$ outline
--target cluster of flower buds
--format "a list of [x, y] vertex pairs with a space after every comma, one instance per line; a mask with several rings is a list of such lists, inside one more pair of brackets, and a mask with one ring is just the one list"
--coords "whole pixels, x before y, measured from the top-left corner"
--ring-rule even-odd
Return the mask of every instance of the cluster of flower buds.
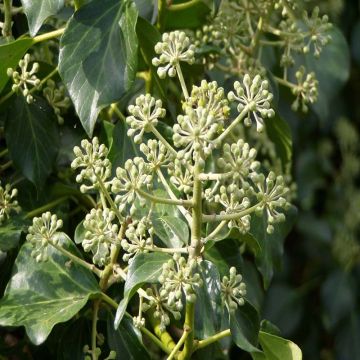
[[175, 77], [178, 70], [176, 68], [181, 61], [191, 64], [194, 63], [195, 59], [194, 55], [195, 53], [195, 46], [190, 43], [190, 39], [186, 36], [185, 32], [177, 30], [169, 33], [164, 33], [162, 36], [162, 41], [157, 43], [155, 46], [155, 52], [161, 56], [151, 59], [154, 66], [158, 67], [157, 72], [160, 78], [165, 78], [167, 75], [171, 77]]
[[152, 128], [156, 126], [159, 118], [163, 118], [166, 114], [166, 110], [162, 108], [162, 101], [154, 98], [149, 94], [141, 95], [135, 99], [135, 105], [129, 105], [128, 110], [131, 115], [126, 118], [126, 121], [130, 128], [127, 132], [128, 136], [134, 136], [134, 143], [141, 143], [144, 132], [150, 132]]
[[276, 176], [274, 172], [271, 171], [266, 178], [263, 174], [252, 174], [251, 178], [255, 185], [258, 191], [256, 194], [257, 198], [260, 202], [260, 205], [258, 207], [258, 212], [262, 213], [264, 208], [267, 216], [268, 227], [267, 225], [267, 231], [270, 235], [274, 230], [274, 224], [281, 222], [285, 220], [285, 215], [277, 210], [282, 209], [286, 210], [290, 205], [286, 198], [289, 188], [285, 186], [285, 182], [283, 176]]
[[61, 114], [67, 110], [71, 106], [71, 101], [69, 97], [65, 95], [66, 89], [65, 91], [65, 86], [62, 85], [57, 89], [56, 84], [53, 80], [49, 79], [46, 84], [47, 85], [43, 90], [43, 94], [46, 99], [52, 108], [53, 108], [59, 124], [60, 125], [64, 124], [64, 119]]
[[123, 256], [123, 260], [130, 263], [133, 259], [138, 253], [144, 253], [148, 252], [149, 247], [153, 247], [153, 238], [154, 230], [152, 226], [151, 221], [146, 217], [141, 218], [143, 219], [138, 220], [134, 220], [128, 227], [125, 234], [126, 238], [121, 241], [121, 246], [126, 252]]
[[73, 151], [76, 157], [71, 164], [72, 169], [83, 168], [77, 176], [76, 181], [80, 183], [85, 180], [90, 182], [91, 185], [81, 184], [80, 190], [84, 193], [92, 189], [100, 189], [100, 181], [107, 188], [111, 185], [107, 180], [111, 174], [111, 162], [106, 158], [108, 154], [108, 150], [104, 144], [100, 145], [97, 137], [94, 137], [91, 142], [85, 139], [81, 141], [81, 147], [75, 146]]
[[221, 283], [221, 294], [223, 303], [225, 304], [229, 312], [232, 312], [236, 310], [238, 306], [241, 306], [245, 304], [244, 296], [246, 295], [246, 285], [242, 278], [241, 274], [237, 274], [237, 271], [235, 267], [231, 267], [229, 277], [224, 276]]
[[194, 179], [193, 174], [188, 167], [183, 164], [179, 159], [175, 159], [173, 163], [171, 163], [168, 169], [168, 174], [169, 172], [171, 182], [179, 191], [189, 195], [192, 191]]
[[274, 116], [274, 111], [271, 107], [270, 103], [272, 100], [273, 96], [268, 89], [268, 80], [262, 80], [260, 76], [257, 75], [251, 80], [250, 75], [246, 74], [243, 79], [243, 85], [238, 81], [234, 82], [234, 87], [236, 94], [233, 91], [229, 92], [228, 97], [229, 101], [234, 101], [238, 102], [237, 110], [240, 114], [244, 109], [247, 113], [244, 123], [247, 127], [252, 124], [251, 115], [253, 116], [256, 122], [256, 127], [258, 132], [262, 131], [264, 127], [264, 119], [269, 118]]
[[183, 306], [181, 299], [175, 301], [174, 297], [169, 302], [169, 295], [167, 291], [163, 290], [160, 291], [156, 288], [147, 288], [146, 291], [148, 302], [143, 304], [143, 311], [146, 311], [151, 308], [154, 308], [153, 316], [160, 321], [160, 331], [164, 332], [166, 328], [170, 323], [170, 313], [178, 321], [181, 317], [181, 313]]
[[21, 92], [26, 99], [27, 103], [33, 102], [33, 97], [30, 92], [30, 87], [39, 88], [41, 82], [36, 75], [39, 69], [39, 64], [36, 62], [34, 62], [30, 71], [28, 71], [28, 67], [30, 62], [30, 55], [26, 54], [23, 59], [19, 60], [19, 66], [21, 71], [19, 72], [11, 68], [7, 68], [7, 75], [13, 79], [12, 91], [17, 92]]
[[85, 230], [85, 235], [82, 244], [85, 251], [93, 253], [93, 263], [102, 266], [108, 263], [110, 254], [111, 245], [117, 242], [118, 226], [113, 223], [115, 217], [115, 213], [107, 208], [103, 209], [92, 209], [90, 213], [86, 215], [83, 225]]
[[116, 170], [116, 177], [112, 181], [111, 190], [114, 194], [118, 194], [115, 198], [115, 202], [119, 207], [119, 211], [122, 212], [125, 208], [127, 204], [132, 204], [130, 211], [131, 215], [135, 209], [134, 202], [137, 197], [143, 203], [144, 199], [138, 194], [142, 187], [149, 189], [152, 187], [152, 176], [146, 163], [143, 158], [136, 157], [133, 159], [129, 159], [124, 163], [124, 168], [118, 167]]
[[7, 219], [10, 217], [11, 212], [19, 212], [20, 210], [20, 206], [19, 208], [18, 201], [14, 199], [17, 195], [17, 189], [14, 188], [12, 189], [10, 184], [6, 184], [5, 187], [1, 186], [1, 180], [0, 183], [0, 224], [1, 224]]
[[313, 104], [317, 100], [318, 94], [318, 80], [317, 80], [314, 72], [305, 75], [305, 67], [301, 66], [295, 75], [297, 80], [297, 84], [292, 88], [292, 92], [296, 97], [296, 98], [292, 105], [292, 110], [297, 111], [301, 105], [302, 112], [307, 112], [308, 108], [307, 104]]
[[[250, 202], [249, 198], [245, 196], [244, 190], [240, 189], [234, 185], [227, 186], [229, 187], [221, 186], [219, 193], [215, 195], [215, 201], [221, 204], [226, 209], [220, 213], [222, 214], [240, 213], [245, 210], [250, 206]], [[237, 227], [241, 233], [246, 234], [250, 229], [250, 225], [251, 217], [249, 214], [239, 218], [235, 219], [228, 222], [228, 227], [230, 228]]]
[[162, 273], [159, 278], [159, 281], [162, 285], [159, 292], [168, 297], [168, 304], [173, 304], [174, 302], [181, 301], [183, 291], [186, 297], [186, 301], [193, 302], [196, 300], [195, 287], [199, 287], [202, 286], [202, 281], [199, 274], [196, 272], [197, 264], [195, 259], [191, 259], [187, 260], [179, 254], [174, 254], [173, 258], [163, 265]]
[[328, 31], [333, 27], [330, 23], [327, 15], [320, 17], [319, 14], [319, 7], [315, 7], [310, 17], [306, 11], [304, 12], [303, 17], [304, 22], [308, 28], [309, 38], [308, 42], [305, 46], [303, 50], [305, 53], [310, 51], [312, 45], [313, 46], [314, 56], [319, 57], [324, 46], [325, 46], [329, 43], [331, 39], [331, 35], [328, 34]]
[[151, 173], [155, 173], [158, 170], [163, 166], [168, 164], [172, 159], [172, 157], [165, 145], [162, 142], [155, 140], [150, 139], [146, 144], [144, 143], [141, 144], [140, 147], [141, 152], [144, 154], [148, 162], [148, 167]]
[[249, 186], [247, 179], [250, 173], [258, 171], [260, 167], [260, 162], [256, 160], [257, 152], [255, 148], [251, 148], [249, 144], [240, 139], [235, 143], [230, 144], [226, 143], [223, 145], [223, 149], [222, 156], [217, 161], [217, 165], [224, 173], [228, 175], [233, 183], [240, 183], [242, 188], [245, 188]]
[[34, 257], [37, 262], [45, 261], [48, 260], [48, 247], [51, 242], [57, 245], [58, 241], [58, 236], [57, 238], [58, 231], [63, 225], [62, 220], [58, 219], [56, 215], [52, 215], [50, 212], [42, 213], [42, 216], [33, 218], [33, 224], [28, 229], [28, 234], [26, 238], [34, 247], [33, 251], [31, 252], [31, 256]]

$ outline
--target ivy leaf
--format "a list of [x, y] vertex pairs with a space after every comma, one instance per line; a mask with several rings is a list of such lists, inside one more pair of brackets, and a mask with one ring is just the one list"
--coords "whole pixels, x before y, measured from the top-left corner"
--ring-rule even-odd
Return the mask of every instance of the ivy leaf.
[[259, 337], [259, 341], [264, 352], [265, 357], [264, 360], [302, 360], [302, 353], [299, 347], [294, 343], [289, 340], [261, 331], [260, 330]]
[[[49, 248], [49, 261], [38, 263], [31, 257], [32, 245], [27, 242], [22, 246], [15, 263], [11, 279], [5, 291], [4, 297], [0, 301], [0, 326], [24, 326], [30, 339], [34, 344], [39, 345], [45, 341], [55, 324], [68, 321], [84, 307], [90, 297], [101, 292], [92, 273], [77, 264], [72, 263], [70, 267], [66, 266], [67, 258], [54, 248]], [[81, 255], [66, 234], [61, 233], [60, 242], [65, 249], [80, 257]]]
[[134, 327], [132, 320], [127, 318], [124, 318], [116, 331], [113, 326], [114, 321], [114, 317], [112, 313], [108, 312], [107, 317], [107, 334], [106, 338], [110, 349], [116, 351], [117, 359], [142, 360], [150, 360], [150, 357], [143, 344], [140, 331]]
[[5, 125], [5, 134], [10, 156], [15, 165], [27, 179], [34, 183], [38, 188], [42, 186], [48, 176], [51, 172], [59, 149], [59, 141], [57, 121], [53, 111], [46, 101], [41, 98], [36, 97], [34, 103], [28, 104], [23, 96], [15, 96], [12, 103], [8, 108]]
[[115, 329], [117, 329], [125, 313], [127, 305], [132, 297], [141, 286], [143, 283], [154, 283], [158, 282], [158, 278], [161, 274], [162, 270], [162, 265], [171, 258], [167, 253], [141, 253], [134, 258], [129, 267], [128, 273], [124, 289], [124, 296], [117, 309], [114, 323]]
[[258, 242], [260, 244], [261, 250], [256, 257], [256, 264], [259, 270], [262, 275], [265, 288], [268, 287], [272, 278], [275, 266], [280, 266], [283, 253], [283, 242], [290, 231], [295, 221], [297, 212], [296, 207], [292, 207], [285, 213], [286, 217], [285, 221], [274, 226], [275, 230], [271, 235], [266, 232], [267, 224], [266, 215], [260, 216], [252, 216], [250, 233]]
[[28, 20], [29, 28], [31, 36], [35, 36], [43, 23], [47, 18], [58, 13], [58, 12], [64, 5], [64, 0], [21, 0], [23, 6], [24, 12]]
[[26, 228], [27, 221], [23, 219], [19, 216], [13, 216], [0, 226], [0, 251], [6, 252], [18, 246], [22, 233]]
[[88, 135], [92, 135], [99, 111], [106, 106], [119, 100], [130, 88], [136, 75], [137, 59], [137, 40], [135, 30], [137, 19], [137, 11], [134, 2], [118, 0], [104, 0], [102, 1], [93, 1], [80, 8], [69, 21], [64, 34], [60, 41], [59, 72], [69, 92], [82, 124]]
[[249, 302], [245, 301], [245, 304], [242, 306], [238, 306], [237, 311], [230, 313], [230, 325], [231, 335], [233, 340], [238, 347], [245, 351], [250, 352], [261, 352], [257, 347], [258, 343], [258, 337], [260, 325], [259, 315], [257, 311]]
[[4, 88], [10, 78], [7, 75], [7, 68], [16, 68], [20, 59], [21, 59], [29, 48], [34, 44], [34, 40], [29, 38], [24, 38], [5, 44], [0, 45], [0, 93]]
[[206, 260], [201, 262], [198, 269], [204, 284], [200, 288], [196, 288], [196, 292], [197, 298], [195, 311], [196, 315], [195, 320], [195, 330], [196, 338], [204, 339], [213, 335], [220, 331], [223, 310], [221, 300], [221, 285], [219, 272], [217, 268], [212, 262]]
[[161, 216], [152, 219], [152, 223], [154, 228], [155, 233], [166, 246], [170, 248], [179, 248], [184, 245], [188, 244], [189, 234], [189, 229], [187, 224], [182, 220], [178, 218], [171, 216]]

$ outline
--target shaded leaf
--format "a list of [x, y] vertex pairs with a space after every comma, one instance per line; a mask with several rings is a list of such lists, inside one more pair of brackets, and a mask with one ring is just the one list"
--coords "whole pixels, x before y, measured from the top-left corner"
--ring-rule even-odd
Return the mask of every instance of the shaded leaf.
[[23, 96], [16, 96], [8, 109], [5, 125], [5, 134], [10, 156], [14, 164], [22, 173], [25, 177], [35, 184], [38, 188], [42, 186], [48, 176], [51, 172], [59, 149], [59, 141], [57, 120], [52, 109], [45, 100], [36, 97], [34, 103], [28, 104]]
[[[5, 291], [4, 297], [0, 301], [0, 326], [24, 326], [31, 341], [37, 345], [45, 341], [55, 324], [67, 321], [73, 317], [87, 302], [89, 297], [100, 292], [98, 285], [92, 273], [78, 265], [73, 264], [69, 267], [64, 264], [69, 260], [54, 248], [49, 248], [49, 261], [38, 263], [30, 255], [33, 246], [27, 241], [22, 247], [16, 260], [11, 279]], [[64, 248], [80, 257], [81, 255], [66, 234], [61, 233], [60, 242]]]
[[60, 43], [59, 71], [72, 99], [77, 113], [86, 132], [91, 137], [99, 111], [104, 107], [120, 99], [131, 86], [136, 75], [137, 47], [135, 29], [137, 18], [137, 12], [134, 3], [116, 0], [105, 0], [101, 1], [94, 1], [80, 8], [69, 21]]
[[124, 292], [124, 296], [117, 309], [114, 323], [115, 329], [117, 329], [125, 313], [128, 303], [132, 297], [141, 286], [143, 283], [156, 283], [162, 271], [162, 265], [170, 259], [170, 255], [163, 253], [140, 253], [134, 258], [129, 267], [127, 278], [125, 282]]
[[64, 5], [64, 0], [21, 0], [23, 6], [24, 12], [28, 20], [29, 28], [31, 36], [35, 36], [38, 31], [45, 20], [49, 17], [58, 13], [58, 12]]
[[179, 248], [183, 246], [188, 244], [189, 234], [189, 229], [187, 224], [182, 219], [171, 216], [163, 216], [159, 217], [153, 217], [152, 222], [155, 233], [167, 247], [172, 248]]
[[22, 232], [26, 230], [27, 221], [18, 216], [13, 216], [5, 222], [1, 224], [0, 229], [0, 251], [6, 252], [18, 246]]

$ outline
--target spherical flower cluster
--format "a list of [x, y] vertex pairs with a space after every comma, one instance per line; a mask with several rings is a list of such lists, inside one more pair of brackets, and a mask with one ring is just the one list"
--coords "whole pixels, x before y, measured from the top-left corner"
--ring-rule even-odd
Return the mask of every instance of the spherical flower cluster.
[[54, 110], [55, 114], [57, 117], [59, 125], [61, 125], [64, 123], [64, 119], [61, 114], [67, 110], [71, 106], [71, 101], [69, 97], [65, 95], [65, 86], [62, 85], [57, 89], [56, 84], [53, 80], [49, 79], [46, 84], [48, 85], [43, 89], [43, 95]]
[[115, 244], [117, 240], [118, 226], [112, 223], [115, 218], [115, 213], [107, 208], [103, 209], [92, 209], [90, 213], [86, 215], [83, 225], [85, 230], [85, 235], [82, 244], [85, 251], [93, 253], [93, 263], [102, 266], [108, 263], [109, 259], [111, 244]]
[[33, 102], [33, 97], [30, 92], [29, 86], [35, 88], [39, 88], [40, 84], [40, 80], [37, 78], [36, 74], [39, 70], [39, 63], [35, 62], [32, 66], [31, 70], [28, 72], [28, 68], [30, 61], [30, 55], [26, 54], [23, 59], [19, 60], [19, 66], [21, 70], [20, 73], [11, 68], [7, 68], [7, 75], [12, 78], [13, 82], [12, 89], [15, 92], [21, 92], [26, 99], [27, 103]]
[[14, 188], [12, 189], [10, 184], [6, 184], [4, 188], [1, 185], [1, 180], [0, 182], [0, 225], [7, 219], [10, 217], [11, 212], [19, 212], [20, 210], [20, 206], [19, 208], [18, 201], [14, 199], [17, 195], [17, 189]]
[[121, 246], [126, 252], [123, 256], [123, 260], [130, 263], [133, 259], [138, 253], [144, 253], [148, 252], [148, 248], [153, 246], [153, 236], [154, 230], [150, 221], [148, 218], [145, 217], [140, 220], [136, 220], [131, 223], [128, 227], [125, 234], [126, 238], [121, 241]]
[[175, 159], [173, 163], [170, 164], [168, 171], [170, 178], [171, 183], [181, 192], [185, 193], [186, 194], [190, 194], [192, 191], [194, 179], [192, 172], [190, 171], [188, 167], [183, 164], [182, 163], [179, 159]]
[[[224, 185], [220, 187], [219, 194], [215, 195], [215, 201], [221, 204], [226, 209], [220, 213], [225, 214], [239, 213], [247, 209], [250, 205], [250, 200], [245, 195], [243, 190], [236, 187], [231, 184], [227, 189]], [[250, 229], [250, 225], [251, 217], [249, 214], [239, 218], [235, 219], [228, 222], [228, 227], [230, 228], [237, 227], [241, 233], [246, 234]]]
[[62, 220], [58, 219], [56, 215], [52, 215], [50, 212], [42, 213], [42, 216], [33, 218], [33, 224], [28, 229], [28, 234], [26, 238], [29, 242], [33, 245], [34, 249], [31, 253], [31, 256], [34, 257], [37, 262], [46, 261], [48, 258], [48, 247], [51, 242], [57, 245], [58, 241], [58, 236], [57, 238], [58, 231], [63, 225]]
[[263, 174], [252, 174], [251, 179], [255, 184], [258, 191], [256, 194], [257, 198], [260, 202], [258, 208], [258, 212], [262, 212], [265, 208], [268, 223], [267, 230], [268, 233], [272, 233], [274, 230], [273, 224], [281, 222], [285, 220], [285, 215], [277, 210], [282, 209], [286, 210], [289, 206], [286, 196], [289, 190], [285, 185], [284, 178], [281, 176], [276, 176], [274, 172], [270, 172], [266, 179]]
[[168, 304], [173, 304], [174, 302], [181, 301], [182, 297], [182, 292], [184, 292], [186, 297], [186, 301], [195, 303], [196, 297], [194, 288], [202, 286], [202, 281], [199, 274], [195, 272], [197, 265], [196, 260], [192, 259], [188, 261], [179, 254], [174, 254], [173, 258], [163, 265], [162, 273], [158, 280], [162, 285], [160, 290], [164, 295], [168, 296]]
[[244, 296], [246, 295], [246, 284], [242, 281], [242, 277], [239, 273], [238, 275], [235, 267], [230, 267], [230, 277], [224, 276], [221, 285], [221, 295], [223, 303], [225, 304], [229, 312], [232, 312], [236, 310], [238, 306], [241, 306], [245, 304]]
[[80, 188], [81, 192], [85, 192], [92, 189], [99, 189], [100, 185], [100, 181], [108, 188], [110, 184], [107, 180], [111, 174], [111, 162], [106, 158], [108, 154], [108, 150], [104, 144], [100, 145], [97, 137], [94, 137], [91, 142], [85, 139], [81, 141], [81, 147], [75, 146], [73, 151], [76, 157], [71, 164], [72, 169], [83, 168], [77, 176], [76, 181], [80, 183], [85, 180], [89, 181], [91, 185], [82, 184]]
[[251, 80], [250, 75], [246, 74], [243, 80], [243, 85], [238, 81], [234, 82], [235, 93], [231, 91], [228, 95], [228, 99], [231, 101], [236, 101], [239, 103], [237, 107], [238, 112], [241, 113], [244, 109], [247, 113], [247, 117], [244, 122], [246, 126], [250, 126], [252, 122], [251, 115], [255, 118], [257, 131], [260, 132], [264, 129], [264, 118], [269, 118], [274, 116], [274, 110], [270, 106], [273, 96], [268, 89], [268, 80], [262, 80], [259, 75], [255, 76], [253, 80]]
[[128, 136], [134, 136], [135, 143], [141, 143], [144, 132], [148, 132], [152, 130], [152, 128], [156, 126], [159, 118], [163, 118], [167, 112], [162, 107], [162, 101], [154, 98], [149, 94], [141, 95], [135, 99], [135, 105], [129, 105], [128, 110], [131, 115], [126, 118], [126, 121], [130, 128], [127, 132]]
[[190, 43], [190, 39], [186, 36], [185, 32], [177, 30], [169, 33], [164, 33], [162, 36], [162, 41], [157, 43], [155, 46], [155, 52], [161, 56], [153, 58], [152, 62], [154, 66], [159, 67], [157, 71], [160, 78], [165, 78], [167, 73], [171, 77], [175, 77], [178, 70], [176, 68], [180, 61], [186, 62], [190, 64], [194, 63], [195, 59], [194, 55], [195, 51], [195, 46]]
[[134, 159], [130, 159], [125, 162], [124, 168], [118, 167], [116, 170], [116, 177], [112, 181], [111, 190], [114, 194], [118, 194], [115, 198], [115, 202], [119, 207], [120, 212], [124, 210], [125, 206], [128, 204], [133, 204], [137, 196], [141, 200], [143, 199], [136, 193], [143, 187], [151, 188], [152, 182], [152, 177], [150, 173], [149, 174], [149, 169], [143, 158], [135, 157]]
[[297, 111], [301, 105], [302, 112], [308, 112], [308, 103], [312, 104], [317, 101], [318, 93], [318, 81], [314, 72], [305, 75], [305, 67], [301, 66], [295, 75], [297, 80], [297, 84], [292, 88], [292, 92], [296, 97], [296, 98], [292, 105], [292, 110]]
[[140, 149], [145, 156], [148, 162], [148, 167], [151, 173], [158, 171], [162, 166], [169, 164], [172, 159], [172, 157], [165, 145], [162, 142], [155, 140], [150, 139], [147, 143], [143, 143], [140, 145]]

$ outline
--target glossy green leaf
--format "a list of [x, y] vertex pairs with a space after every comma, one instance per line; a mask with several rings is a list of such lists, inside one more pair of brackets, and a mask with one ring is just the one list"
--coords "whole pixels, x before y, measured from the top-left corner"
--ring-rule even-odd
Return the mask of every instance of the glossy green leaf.
[[188, 244], [189, 234], [189, 230], [188, 225], [184, 221], [179, 218], [174, 217], [170, 216], [162, 216], [160, 217], [155, 217], [152, 221], [153, 226], [155, 234], [159, 237], [166, 246], [170, 248], [178, 248]]
[[5, 126], [5, 134], [10, 156], [16, 168], [20, 170], [25, 177], [32, 182], [39, 188], [43, 185], [46, 179], [51, 172], [59, 149], [59, 141], [57, 120], [52, 109], [45, 100], [36, 97], [32, 104], [27, 104], [23, 96], [15, 96], [7, 110], [7, 114]]
[[49, 17], [56, 14], [64, 5], [64, 0], [21, 0], [23, 7], [24, 12], [28, 20], [29, 28], [31, 36], [35, 36], [38, 31], [45, 20]]
[[114, 325], [116, 330], [117, 329], [125, 313], [128, 303], [132, 297], [141, 286], [143, 283], [156, 283], [162, 271], [162, 265], [170, 259], [170, 255], [163, 253], [139, 253], [131, 263], [128, 270], [128, 274], [125, 283], [123, 300], [120, 303], [116, 313]]
[[261, 352], [257, 347], [258, 343], [258, 337], [260, 326], [260, 321], [258, 311], [248, 302], [246, 300], [244, 306], [239, 306], [236, 311], [230, 314], [230, 325], [231, 335], [233, 340], [238, 347], [248, 352]]
[[6, 252], [18, 246], [22, 232], [26, 230], [27, 221], [23, 219], [19, 216], [13, 216], [5, 222], [1, 224], [0, 229], [0, 251]]
[[266, 232], [267, 222], [265, 215], [261, 216], [252, 216], [250, 233], [258, 242], [260, 244], [261, 250], [256, 257], [256, 264], [261, 274], [262, 274], [265, 288], [269, 286], [271, 280], [274, 272], [274, 267], [279, 267], [281, 264], [283, 252], [283, 242], [290, 231], [295, 221], [297, 212], [295, 207], [291, 207], [288, 211], [285, 212], [286, 218], [285, 222], [274, 225], [275, 230], [271, 235]]
[[60, 43], [59, 71], [72, 99], [77, 113], [86, 132], [91, 136], [100, 110], [104, 107], [119, 100], [131, 86], [136, 75], [137, 45], [135, 29], [137, 18], [137, 11], [133, 2], [118, 0], [104, 0], [102, 1], [94, 1], [80, 8], [69, 21]]
[[132, 319], [124, 318], [120, 324], [117, 330], [114, 329], [114, 317], [112, 313], [108, 312], [106, 320], [107, 326], [107, 333], [106, 337], [108, 345], [110, 349], [116, 351], [117, 356], [116, 357], [117, 360], [123, 359], [132, 360], [144, 360], [151, 359], [143, 344], [140, 331], [133, 325]]
[[34, 43], [33, 39], [27, 38], [24, 38], [5, 44], [0, 45], [0, 94], [9, 80], [9, 78], [7, 75], [7, 68], [16, 68], [20, 59], [23, 57], [26, 52]]
[[219, 271], [214, 264], [206, 260], [200, 263], [198, 271], [203, 281], [203, 285], [199, 288], [196, 288], [197, 302], [196, 300], [195, 311], [196, 315], [195, 320], [195, 334], [196, 338], [203, 339], [211, 336], [220, 331], [223, 312], [221, 297], [221, 287]]
[[260, 330], [259, 337], [259, 341], [264, 352], [266, 360], [302, 360], [302, 353], [299, 347], [294, 343], [289, 340], [280, 337], [261, 331]]
[[[82, 267], [73, 263], [67, 267], [68, 258], [64, 256], [53, 248], [49, 248], [49, 261], [38, 263], [30, 256], [32, 245], [26, 242], [22, 247], [16, 260], [11, 279], [5, 291], [5, 295], [0, 301], [0, 326], [24, 326], [31, 341], [38, 345], [45, 341], [55, 324], [67, 321], [73, 317], [87, 302], [90, 296], [97, 294], [100, 290], [93, 274]], [[59, 241], [64, 248], [79, 256], [81, 256], [73, 243], [63, 232]]]

